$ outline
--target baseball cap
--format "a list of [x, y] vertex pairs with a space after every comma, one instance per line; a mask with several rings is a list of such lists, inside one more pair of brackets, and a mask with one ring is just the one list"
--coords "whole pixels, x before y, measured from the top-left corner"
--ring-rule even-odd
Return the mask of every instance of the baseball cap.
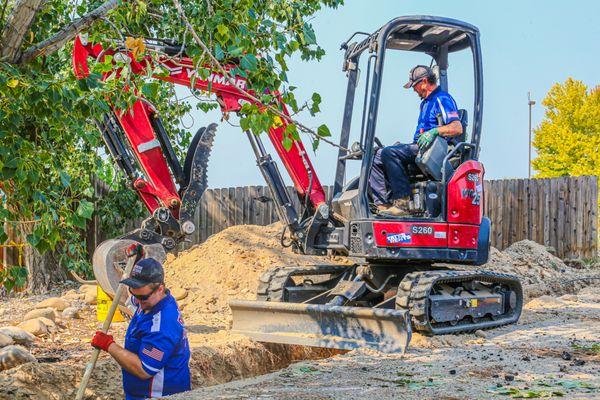
[[422, 65], [416, 65], [409, 73], [409, 81], [403, 87], [407, 89], [412, 87], [423, 79], [428, 77], [434, 75], [432, 69], [426, 66]]
[[152, 258], [147, 258], [139, 261], [134, 266], [129, 277], [119, 282], [121, 283], [135, 289], [154, 283], [164, 283], [164, 273], [162, 265], [156, 260]]

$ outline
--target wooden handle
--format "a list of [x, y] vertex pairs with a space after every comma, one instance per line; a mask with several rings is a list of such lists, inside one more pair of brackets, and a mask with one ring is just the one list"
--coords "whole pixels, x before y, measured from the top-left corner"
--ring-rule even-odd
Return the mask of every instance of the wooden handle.
[[[99, 356], [101, 349], [94, 349], [91, 360], [87, 365], [80, 385], [76, 396], [76, 400], [82, 400], [89, 381]], [[122, 294], [125, 289], [125, 285], [120, 283], [116, 291], [106, 317], [103, 323], [101, 330], [103, 333], [107, 333], [110, 327], [115, 312], [118, 306]], [[128, 254], [127, 264], [122, 278], [125, 279], [129, 276], [137, 258], [138, 254]]]

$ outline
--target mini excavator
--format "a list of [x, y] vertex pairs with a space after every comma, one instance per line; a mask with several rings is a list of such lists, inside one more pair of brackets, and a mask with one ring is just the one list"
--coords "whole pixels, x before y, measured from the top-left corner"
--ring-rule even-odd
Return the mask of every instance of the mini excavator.
[[[433, 335], [469, 332], [515, 323], [521, 314], [524, 293], [517, 277], [470, 268], [461, 270], [435, 265], [440, 263], [479, 266], [487, 263], [490, 245], [490, 220], [483, 215], [484, 168], [479, 159], [483, 96], [482, 60], [478, 28], [454, 19], [429, 16], [396, 17], [371, 35], [358, 32], [340, 46], [345, 51], [343, 69], [348, 79], [332, 200], [328, 200], [302, 142], [296, 140], [288, 151], [282, 144], [288, 120], [283, 118], [271, 127], [267, 135], [292, 181], [302, 209], [296, 210], [278, 167], [259, 136], [245, 132], [294, 250], [300, 254], [346, 256], [356, 261], [353, 265], [281, 266], [261, 275], [256, 301], [232, 300], [233, 330], [260, 341], [349, 349], [365, 346], [388, 352], [405, 351], [413, 330]], [[108, 294], [114, 294], [125, 263], [125, 249], [134, 242], [144, 244], [147, 255], [161, 260], [196, 230], [193, 214], [207, 185], [207, 166], [217, 126], [213, 123], [197, 131], [182, 165], [178, 160], [157, 111], [141, 97], [127, 111], [114, 108], [95, 121], [110, 154], [151, 214], [136, 230], [100, 244], [93, 255], [94, 272], [101, 286]], [[458, 111], [464, 132], [455, 146], [440, 138], [418, 154], [415, 168], [409, 170], [412, 190], [409, 216], [396, 218], [375, 213], [367, 179], [376, 150], [382, 146], [375, 133], [386, 51], [418, 52], [432, 57], [442, 90], [448, 89], [448, 55], [465, 50], [472, 52], [474, 79], [473, 123], [467, 136], [467, 110]], [[206, 79], [196, 76], [192, 60], [186, 56], [185, 48], [169, 40], [148, 40], [145, 45], [163, 54], [160, 59], [135, 58], [123, 43], [116, 43], [113, 49], [90, 43], [80, 36], [75, 41], [73, 56], [74, 70], [78, 79], [89, 76], [88, 60], [104, 61], [107, 56], [127, 61], [132, 73], [147, 74], [152, 63], [160, 63], [168, 72], [154, 78], [214, 94], [223, 113], [239, 112], [244, 104], [254, 102], [245, 94], [247, 79], [214, 71]], [[359, 138], [349, 147], [354, 103], [362, 56], [366, 59], [366, 81]], [[360, 162], [360, 176], [346, 180], [346, 163]], [[273, 91], [276, 106], [286, 115], [290, 115], [279, 93]], [[226, 65], [225, 71], [235, 71], [235, 65]]]

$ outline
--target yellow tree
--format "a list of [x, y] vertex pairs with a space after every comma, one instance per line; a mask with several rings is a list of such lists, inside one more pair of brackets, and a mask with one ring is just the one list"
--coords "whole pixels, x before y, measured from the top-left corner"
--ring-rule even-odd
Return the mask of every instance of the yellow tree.
[[537, 172], [536, 177], [543, 178], [563, 176], [600, 175], [600, 86], [589, 89], [583, 82], [569, 78], [562, 84], [558, 83], [553, 86], [544, 99], [542, 103], [546, 108], [545, 117], [541, 124], [534, 131], [534, 139], [533, 144], [537, 151], [537, 157], [533, 161], [533, 167]]

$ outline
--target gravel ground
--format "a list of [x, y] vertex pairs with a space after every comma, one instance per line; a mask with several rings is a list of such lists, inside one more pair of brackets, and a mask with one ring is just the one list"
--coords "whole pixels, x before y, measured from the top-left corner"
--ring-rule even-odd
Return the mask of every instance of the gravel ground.
[[579, 295], [567, 295], [557, 298], [545, 296], [529, 302], [520, 321], [515, 325], [481, 333], [482, 337], [474, 335], [448, 336], [430, 338], [419, 335], [414, 336], [412, 347], [406, 355], [391, 355], [365, 350], [359, 350], [327, 359], [297, 363], [281, 371], [254, 378], [201, 389], [172, 397], [174, 399], [290, 399], [298, 400], [329, 399], [363, 399], [367, 396], [374, 399], [486, 399], [520, 397], [537, 398], [600, 399], [600, 329], [600, 289], [596, 286], [583, 289]]

